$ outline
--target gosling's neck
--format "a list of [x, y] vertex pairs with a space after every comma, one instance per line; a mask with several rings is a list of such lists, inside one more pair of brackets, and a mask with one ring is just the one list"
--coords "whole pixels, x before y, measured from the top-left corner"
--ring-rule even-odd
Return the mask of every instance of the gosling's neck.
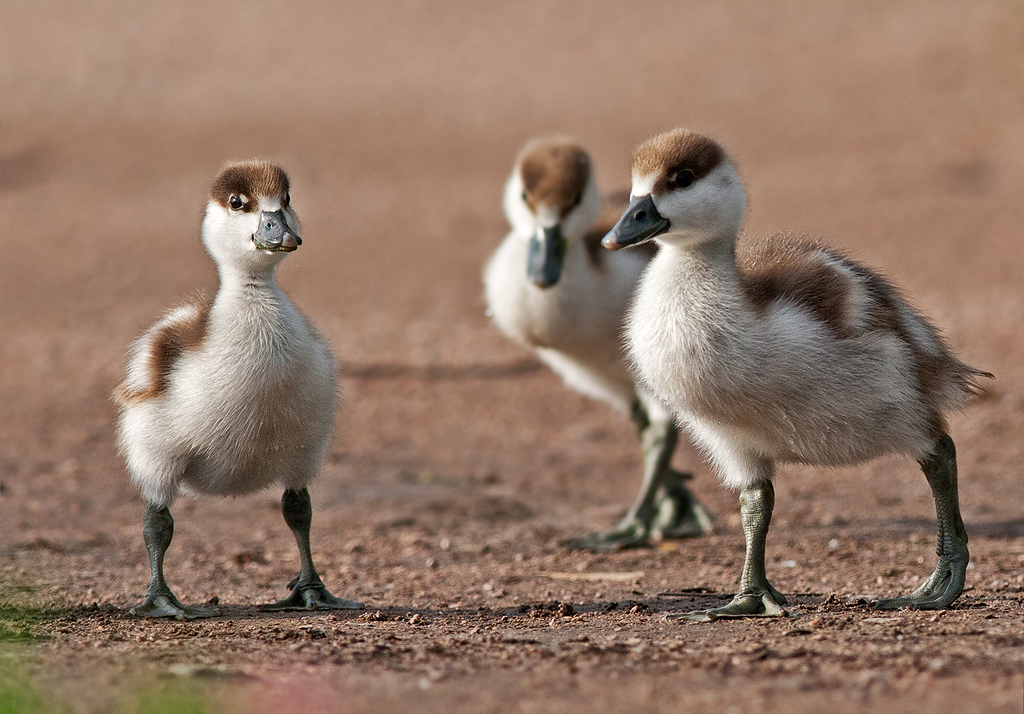
[[253, 341], [262, 348], [278, 349], [305, 333], [303, 320], [297, 310], [276, 282], [276, 264], [256, 270], [217, 265], [220, 276], [220, 287], [211, 312], [211, 321], [227, 330], [235, 341], [248, 342]]
[[262, 296], [275, 295], [281, 293], [276, 280], [276, 271], [277, 263], [265, 266], [240, 266], [232, 264], [217, 264], [220, 283], [219, 295], [238, 297], [250, 296], [256, 298]]
[[658, 257], [659, 261], [666, 265], [671, 265], [677, 274], [671, 281], [670, 286], [678, 288], [686, 292], [696, 289], [703, 291], [710, 289], [719, 295], [718, 299], [739, 292], [739, 277], [736, 262], [736, 248], [735, 239], [726, 238], [696, 242], [683, 243], [673, 240], [662, 242]]
[[723, 348], [737, 336], [749, 330], [751, 317], [743, 297], [735, 254], [735, 241], [727, 240], [685, 244], [670, 240], [664, 244], [645, 278], [644, 289], [648, 310], [653, 310], [658, 330], [665, 330], [677, 347], [685, 352], [705, 356]]

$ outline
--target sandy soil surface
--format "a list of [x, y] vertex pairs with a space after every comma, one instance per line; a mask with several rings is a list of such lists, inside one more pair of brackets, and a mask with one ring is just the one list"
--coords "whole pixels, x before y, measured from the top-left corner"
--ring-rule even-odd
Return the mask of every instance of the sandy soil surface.
[[[0, 469], [0, 700], [22, 702], [24, 711], [440, 711], [1017, 711], [1024, 707], [1024, 329], [1024, 8], [1014, 1], [816, 3], [812, 2], [230, 3], [6, 2], [0, 56], [0, 196], [7, 248], [0, 266]], [[769, 578], [794, 601], [790, 618], [697, 625], [663, 621], [663, 614], [724, 603], [735, 589], [744, 548], [735, 495], [721, 488], [695, 453], [683, 448], [677, 463], [695, 471], [694, 490], [720, 517], [716, 535], [615, 554], [567, 553], [557, 541], [615, 523], [636, 490], [640, 455], [626, 418], [568, 391], [525, 352], [503, 339], [484, 317], [480, 267], [507, 231], [498, 198], [514, 156], [527, 137], [555, 132], [573, 135], [591, 149], [605, 189], [625, 187], [632, 146], [677, 124], [711, 131], [736, 155], [750, 194], [749, 236], [787, 228], [811, 232], [891, 275], [940, 326], [967, 361], [997, 374], [990, 397], [953, 419], [972, 560], [967, 592], [946, 612], [871, 612], [865, 602], [912, 589], [934, 566], [934, 513], [926, 482], [914, 463], [894, 458], [838, 471], [783, 467], [769, 546]], [[219, 598], [226, 616], [205, 622], [139, 621], [126, 614], [148, 584], [139, 500], [113, 447], [110, 392], [121, 376], [126, 345], [164, 309], [199, 289], [215, 290], [215, 273], [197, 238], [206, 185], [226, 159], [256, 156], [277, 160], [289, 169], [307, 240], [281, 270], [282, 284], [327, 337], [342, 362], [345, 397], [332, 447], [314, 491], [314, 555], [334, 593], [368, 603], [365, 612], [264, 615], [255, 606], [280, 596], [298, 561], [275, 494], [178, 503], [167, 577], [186, 603]]]

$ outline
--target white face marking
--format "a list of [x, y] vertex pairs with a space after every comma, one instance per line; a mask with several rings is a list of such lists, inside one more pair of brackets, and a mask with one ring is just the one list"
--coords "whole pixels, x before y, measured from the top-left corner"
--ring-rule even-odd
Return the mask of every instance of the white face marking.
[[536, 220], [538, 227], [543, 228], [551, 228], [559, 224], [561, 220], [560, 212], [558, 207], [545, 205], [543, 204], [538, 206], [535, 212]]
[[[746, 201], [743, 187], [731, 164], [727, 160], [689, 187], [667, 191], [652, 197], [658, 212], [669, 221], [669, 230], [657, 238], [662, 243], [696, 243], [724, 237], [734, 238], [738, 233], [745, 213]], [[660, 172], [643, 175], [633, 175], [632, 198], [651, 195]]]
[[631, 202], [636, 198], [645, 196], [652, 193], [658, 175], [653, 173], [645, 175], [632, 174]]
[[284, 209], [282, 197], [274, 197], [260, 196], [258, 199], [258, 206], [261, 211], [272, 212]]
[[503, 197], [503, 209], [516, 234], [529, 239], [537, 230], [533, 213], [523, 198], [524, 185], [517, 167], [507, 181]]
[[227, 209], [212, 198], [208, 203], [202, 229], [203, 242], [211, 256], [223, 268], [240, 268], [246, 271], [259, 271], [271, 267], [282, 259], [287, 253], [258, 249], [251, 238], [258, 230], [262, 211], [273, 212], [282, 210], [289, 228], [300, 236], [301, 229], [297, 216], [290, 206], [284, 207], [284, 196], [256, 196], [247, 198], [255, 210], [248, 211]]

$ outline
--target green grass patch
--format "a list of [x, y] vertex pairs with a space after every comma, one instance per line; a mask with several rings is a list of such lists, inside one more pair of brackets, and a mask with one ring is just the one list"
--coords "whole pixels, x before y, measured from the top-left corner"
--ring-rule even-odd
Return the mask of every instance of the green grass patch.
[[83, 701], [72, 707], [62, 700], [68, 693], [45, 696], [33, 682], [25, 664], [12, 659], [6, 659], [0, 656], [0, 714], [59, 714], [72, 711], [85, 711], [106, 714], [218, 714], [222, 710], [214, 704], [199, 684], [179, 680], [149, 681], [133, 686], [125, 686], [105, 692], [90, 692], [91, 703], [83, 706]]
[[134, 711], [138, 714], [213, 714], [214, 710], [207, 696], [197, 688], [186, 684], [176, 684], [168, 686], [160, 686], [140, 693], [137, 702], [137, 707]]
[[65, 611], [59, 610], [12, 605], [8, 603], [0, 602], [0, 644], [9, 643], [28, 643], [48, 639], [48, 636], [43, 629], [43, 625], [62, 616]]
[[20, 600], [30, 589], [7, 587], [0, 594], [0, 714], [62, 714], [72, 711], [83, 711], [107, 714], [218, 714], [220, 710], [213, 702], [202, 682], [174, 677], [155, 677], [150, 673], [137, 672], [142, 676], [126, 678], [113, 686], [98, 684], [94, 690], [85, 684], [89, 696], [82, 701], [69, 702], [65, 699], [70, 693], [60, 688], [52, 693], [40, 682], [55, 674], [32, 662], [40, 650], [31, 645], [49, 639], [48, 625], [55, 620], [76, 614], [77, 608], [64, 609], [15, 604], [11, 600]]
[[64, 611], [28, 606], [16, 605], [0, 600], [0, 714], [52, 714], [61, 711], [32, 687], [23, 659], [29, 650], [19, 647], [48, 639], [45, 629], [45, 624], [61, 616]]
[[27, 674], [19, 664], [12, 662], [0, 660], [0, 714], [53, 714], [56, 710], [51, 706], [30, 686]]

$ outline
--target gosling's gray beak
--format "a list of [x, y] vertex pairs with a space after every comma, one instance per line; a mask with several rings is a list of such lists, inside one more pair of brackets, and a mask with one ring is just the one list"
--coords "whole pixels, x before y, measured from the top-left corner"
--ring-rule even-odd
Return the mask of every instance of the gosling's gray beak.
[[302, 242], [301, 238], [288, 226], [283, 210], [279, 210], [272, 212], [261, 212], [260, 227], [252, 237], [253, 242], [258, 248], [275, 251], [283, 251], [287, 252], [294, 251]]
[[658, 211], [650, 194], [633, 200], [620, 219], [607, 235], [602, 240], [602, 245], [609, 249], [614, 250], [638, 244], [654, 237], [666, 231], [669, 226], [669, 222]]
[[539, 229], [530, 240], [529, 246], [527, 270], [529, 279], [537, 286], [541, 288], [548, 288], [555, 285], [559, 281], [563, 267], [565, 251], [565, 240], [560, 225], [556, 225], [552, 227]]

